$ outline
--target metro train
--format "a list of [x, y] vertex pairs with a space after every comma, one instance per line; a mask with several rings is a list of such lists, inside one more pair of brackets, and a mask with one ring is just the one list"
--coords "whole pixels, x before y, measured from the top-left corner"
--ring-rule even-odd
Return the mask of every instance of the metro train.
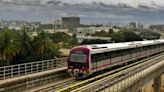
[[68, 72], [73, 76], [76, 78], [84, 78], [96, 72], [101, 71], [108, 68], [125, 64], [131, 61], [135, 61], [139, 59], [153, 55], [164, 51], [164, 40], [162, 39], [158, 40], [154, 40], [140, 41], [128, 42], [116, 43], [102, 44], [84, 45], [75, 47], [71, 49], [67, 62], [68, 62]]

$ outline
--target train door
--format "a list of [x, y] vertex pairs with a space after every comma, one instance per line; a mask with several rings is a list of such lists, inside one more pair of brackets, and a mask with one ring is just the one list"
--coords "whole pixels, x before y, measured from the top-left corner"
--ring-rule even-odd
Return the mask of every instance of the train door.
[[99, 59], [99, 58], [98, 54], [95, 54], [95, 61], [93, 67], [94, 65], [94, 71], [97, 71], [97, 62]]
[[97, 60], [98, 58], [96, 54], [92, 54], [91, 57], [91, 62], [93, 71], [97, 71]]

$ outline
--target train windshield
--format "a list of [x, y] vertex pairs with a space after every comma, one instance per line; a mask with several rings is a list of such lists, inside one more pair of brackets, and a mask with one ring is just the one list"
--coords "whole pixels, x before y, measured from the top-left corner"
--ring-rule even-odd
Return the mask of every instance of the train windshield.
[[87, 54], [82, 51], [78, 51], [71, 53], [70, 57], [70, 61], [73, 62], [75, 62], [86, 63], [87, 59]]

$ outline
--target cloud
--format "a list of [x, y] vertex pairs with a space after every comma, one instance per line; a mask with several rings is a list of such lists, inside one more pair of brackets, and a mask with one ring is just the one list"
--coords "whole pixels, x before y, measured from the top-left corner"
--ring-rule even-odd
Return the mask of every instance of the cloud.
[[82, 21], [93, 21], [102, 22], [106, 20], [104, 19], [111, 19], [116, 21], [125, 22], [129, 21], [130, 20], [143, 20], [147, 21], [152, 20], [162, 20], [160, 19], [163, 15], [164, 16], [163, 12], [164, 6], [164, 1], [158, 0], [158, 2], [154, 0], [127, 0], [0, 0], [0, 11], [2, 16], [0, 18], [9, 18], [16, 19], [21, 17], [22, 19], [33, 20], [40, 20], [42, 21], [49, 20], [51, 16], [51, 18], [59, 18], [63, 16], [68, 16], [68, 13], [72, 13], [72, 15], [79, 16], [82, 18]]
[[10, 6], [14, 5], [25, 6], [37, 6], [35, 7], [42, 6], [47, 6], [51, 4], [56, 5], [60, 3], [62, 1], [50, 0], [0, 0], [0, 2], [2, 5], [6, 5]]
[[57, 1], [51, 0], [52, 1], [47, 1], [48, 6], [49, 4], [54, 5], [58, 5], [62, 2], [61, 1]]
[[[113, 0], [115, 1], [111, 0], [0, 0], [0, 3], [4, 5], [17, 5], [32, 6], [47, 6], [52, 5], [50, 6], [55, 6], [60, 4], [61, 5], [93, 5], [91, 4], [96, 5], [98, 5], [106, 7], [111, 7], [111, 6], [127, 8], [142, 8], [142, 7], [139, 6], [144, 6], [143, 8], [146, 8], [144, 7], [149, 8], [147, 7], [159, 8], [156, 6], [162, 6], [162, 5], [164, 6], [164, 4], [163, 4], [164, 2], [162, 4], [159, 4], [157, 1], [153, 1], [147, 0], [145, 2], [137, 0]], [[159, 1], [161, 0], [157, 0]]]
[[[43, 8], [50, 8], [48, 7], [55, 8], [57, 10], [68, 9], [66, 8], [73, 9], [73, 10], [77, 8], [78, 9], [89, 11], [93, 8], [100, 10], [110, 9], [117, 8], [131, 9], [132, 8], [143, 10], [152, 11], [153, 9], [153, 11], [161, 9], [164, 6], [160, 6], [160, 4], [156, 1], [152, 1], [148, 0], [143, 2], [144, 1], [134, 0], [102, 0], [0, 0], [0, 8], [7, 8], [3, 6], [12, 7], [16, 7], [18, 8], [11, 8], [11, 10], [15, 10], [13, 9], [20, 11], [22, 10], [19, 8], [18, 7], [21, 7], [21, 8], [25, 7], [30, 10], [30, 8], [35, 8], [34, 10], [40, 9]], [[103, 9], [98, 9], [101, 8]], [[162, 3], [161, 5], [163, 5]]]

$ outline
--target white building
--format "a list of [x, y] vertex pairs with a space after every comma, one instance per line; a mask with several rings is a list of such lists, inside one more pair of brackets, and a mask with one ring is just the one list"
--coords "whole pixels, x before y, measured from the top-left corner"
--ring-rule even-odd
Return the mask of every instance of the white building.
[[52, 34], [54, 33], [61, 32], [66, 33], [71, 36], [73, 35], [73, 33], [69, 33], [69, 29], [44, 29], [44, 32]]
[[54, 25], [62, 25], [62, 20], [60, 19], [58, 19], [54, 21]]
[[77, 35], [82, 36], [91, 35], [89, 34], [94, 34], [95, 32], [99, 32], [103, 30], [103, 31], [108, 32], [109, 32], [110, 28], [111, 29], [115, 32], [118, 32], [119, 30], [119, 29], [111, 27], [89, 27], [85, 28], [77, 28]]

